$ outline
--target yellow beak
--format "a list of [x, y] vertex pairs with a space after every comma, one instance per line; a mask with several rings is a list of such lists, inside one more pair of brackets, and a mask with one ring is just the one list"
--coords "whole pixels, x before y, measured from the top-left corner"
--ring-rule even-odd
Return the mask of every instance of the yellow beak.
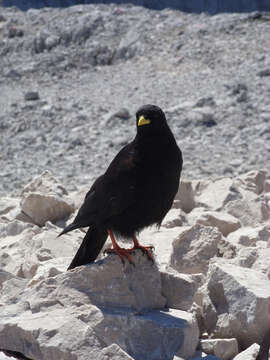
[[150, 120], [149, 119], [145, 119], [144, 116], [140, 116], [138, 123], [138, 126], [147, 125], [145, 124], [150, 124]]

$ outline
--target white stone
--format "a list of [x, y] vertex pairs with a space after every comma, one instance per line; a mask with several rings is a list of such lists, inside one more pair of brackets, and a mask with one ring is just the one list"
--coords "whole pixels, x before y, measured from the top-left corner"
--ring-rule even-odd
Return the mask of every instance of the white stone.
[[256, 360], [258, 354], [260, 349], [260, 346], [256, 343], [253, 344], [245, 350], [243, 351], [233, 358], [233, 360]]
[[151, 262], [140, 250], [137, 250], [131, 255], [136, 266], [134, 266], [126, 260], [124, 267], [118, 255], [113, 254], [100, 261], [91, 264], [87, 266], [78, 267], [62, 275], [72, 288], [79, 288], [84, 284], [88, 295], [92, 303], [98, 306], [107, 307], [124, 307], [136, 309], [138, 311], [145, 309], [156, 309], [164, 308], [166, 300], [162, 293], [161, 277], [156, 264]]
[[[77, 241], [84, 236], [79, 230], [75, 231], [71, 234], [64, 237], [58, 238], [59, 228], [51, 224], [47, 223], [45, 228], [41, 228], [15, 220], [12, 222], [0, 225], [1, 242], [0, 243], [0, 268], [17, 276], [32, 278], [38, 272], [38, 278], [42, 278], [50, 273], [57, 273], [57, 271], [64, 271], [64, 266], [67, 267], [78, 246]], [[44, 264], [46, 261], [55, 259], [58, 258], [55, 262]]]
[[223, 360], [230, 360], [235, 356], [238, 354], [238, 344], [236, 339], [234, 338], [230, 338], [232, 339], [209, 339], [201, 340], [200, 345], [201, 343], [201, 349], [207, 354], [211, 354], [221, 358]]
[[162, 226], [158, 230], [154, 227], [147, 228], [140, 233], [139, 238], [140, 243], [146, 245], [153, 245], [154, 247], [155, 260], [157, 261], [161, 269], [165, 270], [169, 262], [172, 250], [172, 245], [174, 240], [178, 237], [182, 230], [182, 227], [167, 228]]
[[162, 222], [162, 226], [166, 228], [172, 228], [180, 226], [182, 226], [187, 222], [185, 216], [184, 212], [180, 209], [176, 208], [172, 208], [167, 214], [163, 220]]
[[238, 265], [242, 267], [252, 268], [254, 263], [255, 263], [259, 255], [258, 254], [258, 248], [252, 247], [243, 247], [241, 248], [240, 248], [237, 254], [237, 256], [231, 261], [236, 265]]
[[236, 337], [240, 347], [246, 347], [255, 342], [260, 343], [269, 327], [270, 319], [270, 283], [267, 276], [257, 271], [233, 265], [227, 261], [219, 259], [219, 261], [213, 262], [210, 265], [206, 283], [209, 296], [216, 309], [218, 319], [214, 331], [215, 337], [225, 338], [230, 337]]
[[54, 178], [50, 172], [46, 171], [39, 176], [35, 178], [27, 185], [25, 187], [22, 193], [21, 208], [24, 213], [31, 218], [33, 223], [40, 226], [44, 225], [46, 221], [50, 221], [54, 222], [68, 217], [75, 209], [73, 202], [68, 197], [66, 191], [60, 183]]
[[3, 217], [7, 217], [8, 220], [10, 215], [10, 214], [15, 212], [14, 211], [19, 207], [20, 199], [18, 198], [7, 197], [4, 197], [0, 198], [0, 216]]
[[240, 221], [231, 215], [224, 212], [211, 211], [207, 211], [202, 213], [201, 214], [196, 220], [196, 224], [197, 223], [208, 226], [217, 227], [220, 232], [225, 236], [235, 231], [241, 227], [241, 225]]
[[29, 251], [29, 250], [33, 244], [31, 239], [39, 232], [41, 231], [38, 227], [30, 225], [16, 221], [9, 223], [5, 224], [5, 228], [2, 226], [2, 231], [0, 245], [0, 268], [15, 275], [21, 275], [21, 267], [25, 260], [25, 256]]
[[230, 178], [220, 178], [222, 179], [210, 180], [204, 180], [197, 183], [195, 190], [195, 199], [196, 207], [201, 206], [206, 208], [210, 210], [220, 210], [224, 208], [225, 204], [233, 199], [238, 196], [234, 188], [233, 180]]
[[243, 227], [233, 232], [228, 235], [227, 240], [236, 245], [251, 246], [256, 246], [257, 241], [265, 241], [267, 242], [270, 238], [270, 232], [268, 228], [264, 225], [262, 225], [255, 227], [251, 227], [249, 226]]
[[170, 266], [179, 272], [188, 273], [206, 273], [208, 269], [208, 264], [211, 258], [215, 256], [218, 252], [218, 243], [222, 238], [222, 234], [215, 228], [210, 227], [198, 224], [190, 227], [183, 227], [181, 232], [173, 243], [173, 249], [170, 260]]
[[259, 195], [260, 194], [264, 191], [266, 178], [267, 171], [265, 170], [253, 170], [249, 172], [239, 176], [236, 178], [236, 182], [242, 187], [247, 190], [251, 191]]
[[270, 219], [270, 213], [264, 200], [263, 195], [260, 196], [255, 193], [251, 191], [244, 190], [239, 188], [241, 193], [241, 197], [227, 203], [224, 209], [230, 214], [239, 219], [243, 226], [257, 226], [262, 223]]
[[195, 206], [195, 200], [194, 195], [195, 197], [194, 187], [194, 183], [190, 181], [186, 180], [181, 180], [178, 193], [177, 194], [175, 198], [175, 206], [182, 209], [185, 213], [190, 213], [188, 212], [192, 211]]
[[[119, 359], [128, 359], [126, 353], [133, 358], [139, 358], [148, 353], [148, 360], [171, 360], [174, 355], [185, 358], [193, 354], [198, 343], [199, 332], [196, 320], [192, 314], [175, 309], [167, 311], [161, 309], [165, 303], [162, 293], [158, 270], [140, 251], [136, 251], [133, 256], [136, 267], [129, 264], [123, 266], [119, 258], [112, 254], [103, 260], [87, 266], [78, 267], [70, 271], [43, 280], [29, 287], [27, 279], [12, 279], [4, 281], [1, 293], [0, 341], [2, 348], [20, 352], [29, 358], [57, 360], [61, 359], [70, 360], [77, 358], [81, 360], [97, 359], [104, 354], [104, 360], [110, 351], [115, 348], [112, 344], [117, 344], [123, 351], [117, 348]], [[138, 311], [131, 308], [148, 308], [147, 312]], [[95, 302], [99, 307], [93, 306]]]
[[14, 357], [8, 356], [4, 354], [4, 353], [0, 351], [0, 360], [16, 360]]
[[116, 344], [113, 344], [101, 350], [100, 354], [99, 355], [96, 360], [132, 360], [134, 359], [130, 356], [124, 351]]
[[270, 248], [265, 248], [267, 249], [257, 249], [256, 255], [257, 255], [255, 260], [252, 265], [252, 269], [259, 271], [266, 274], [270, 280]]
[[[104, 340], [106, 344], [110, 343], [116, 339], [119, 346], [135, 358], [144, 359], [146, 353], [149, 360], [159, 360], [171, 359], [174, 354], [181, 357], [187, 358], [193, 355], [197, 345], [199, 334], [197, 323], [195, 318], [192, 314], [171, 308], [170, 312], [162, 311], [150, 311], [144, 314], [140, 315], [127, 314], [120, 311], [117, 312], [111, 311], [104, 312], [104, 320], [100, 326], [96, 330], [98, 336]], [[183, 344], [179, 343], [182, 338]]]
[[192, 356], [194, 357], [187, 359], [190, 360], [222, 360], [222, 359], [212, 355], [208, 355], [201, 351], [196, 351], [195, 356]]
[[191, 307], [194, 301], [194, 297], [197, 290], [200, 284], [192, 275], [181, 274], [171, 270], [166, 272], [161, 272], [162, 292], [166, 299], [167, 300], [166, 305], [167, 307], [172, 308], [178, 309], [186, 311], [190, 310]]

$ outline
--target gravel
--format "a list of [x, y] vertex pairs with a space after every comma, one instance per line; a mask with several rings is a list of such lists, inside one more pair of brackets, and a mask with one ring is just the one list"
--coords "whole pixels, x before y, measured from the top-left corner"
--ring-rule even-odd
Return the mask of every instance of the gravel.
[[270, 58], [269, 45], [270, 17], [269, 13], [220, 14], [212, 16], [205, 14], [189, 14], [174, 10], [166, 9], [159, 11], [131, 5], [79, 5], [61, 9], [53, 8], [33, 9], [23, 12], [15, 8], [0, 8], [0, 195], [20, 193], [24, 184], [34, 176], [47, 169], [53, 172], [63, 183], [68, 190], [75, 190], [82, 185], [89, 184], [104, 171], [114, 156], [135, 134], [135, 110], [143, 104], [152, 103], [161, 106], [165, 111], [171, 127], [183, 152], [184, 160], [183, 177], [191, 179], [238, 175], [252, 169], [269, 168], [270, 160], [270, 107], [269, 103], [270, 87]]

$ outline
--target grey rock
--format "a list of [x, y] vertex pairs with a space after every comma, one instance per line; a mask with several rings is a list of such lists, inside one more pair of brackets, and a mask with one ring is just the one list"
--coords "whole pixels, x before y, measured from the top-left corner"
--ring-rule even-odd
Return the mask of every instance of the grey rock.
[[[268, 19], [266, 13], [248, 14], [224, 14], [213, 17], [206, 14], [195, 15], [170, 9], [156, 11], [137, 6], [101, 4], [85, 4], [61, 8], [33, 9], [23, 12], [15, 8], [1, 8], [1, 15], [7, 20], [0, 23], [1, 61], [0, 81], [1, 85], [0, 116], [9, 125], [1, 127], [0, 159], [1, 173], [0, 190], [3, 195], [14, 191], [17, 196], [28, 179], [47, 169], [57, 174], [68, 190], [74, 190], [78, 186], [91, 184], [90, 180], [100, 175], [113, 157], [135, 134], [134, 114], [137, 108], [145, 102], [156, 103], [166, 111], [169, 122], [183, 151], [185, 164], [183, 175], [186, 179], [201, 179], [207, 177], [242, 174], [250, 170], [264, 168], [269, 152], [266, 146], [269, 142], [267, 103], [260, 93], [268, 91], [267, 77], [259, 77], [257, 73], [269, 68], [269, 59], [266, 40], [258, 41], [267, 30]], [[130, 122], [113, 128], [104, 126], [103, 115], [125, 107], [131, 115]], [[42, 87], [42, 97], [51, 105], [51, 109], [43, 109], [40, 101], [21, 103], [21, 97], [28, 91], [36, 88], [39, 92]], [[7, 32], [9, 25], [22, 30], [25, 35], [8, 38]], [[74, 139], [74, 132], [81, 142], [80, 156], [71, 144]], [[229, 49], [224, 42], [224, 36], [235, 45]], [[70, 107], [70, 99], [76, 99], [79, 107]], [[193, 117], [201, 121], [199, 126], [189, 120]], [[23, 161], [18, 161], [17, 155], [24, 153]], [[245, 55], [249, 47], [250, 57]], [[50, 0], [46, 5], [54, 4]]]
[[171, 272], [161, 272], [162, 292], [163, 296], [167, 299], [166, 305], [167, 307], [186, 311], [190, 310], [194, 300], [195, 293], [199, 286], [199, 282], [198, 282], [190, 275], [182, 274], [175, 272], [169, 271]]
[[115, 360], [130, 360], [134, 359], [125, 352], [116, 344], [113, 344], [109, 346], [101, 350], [101, 351], [97, 359], [98, 360], [110, 360], [108, 359]]
[[[26, 357], [42, 359], [87, 359], [92, 358], [105, 360], [109, 353], [115, 349], [115, 359], [132, 357], [139, 358], [144, 354], [149, 354], [149, 360], [169, 360], [175, 355], [186, 358], [192, 355], [198, 343], [199, 332], [196, 320], [192, 314], [178, 310], [165, 311], [161, 309], [151, 310], [156, 307], [162, 307], [165, 303], [161, 294], [161, 286], [157, 286], [156, 281], [144, 274], [151, 275], [151, 271], [158, 276], [158, 272], [138, 250], [133, 256], [137, 264], [135, 268], [127, 263], [124, 269], [120, 259], [113, 255], [108, 256], [105, 260], [87, 266], [79, 267], [71, 271], [46, 278], [29, 286], [27, 279], [14, 279], [6, 280], [3, 284], [1, 301], [4, 305], [0, 325], [0, 341], [2, 349], [10, 349], [23, 353]], [[135, 304], [141, 308], [148, 308], [147, 312], [135, 311], [130, 308]], [[149, 290], [151, 284], [152, 295], [144, 296]], [[137, 288], [133, 281], [140, 283], [141, 289]], [[123, 351], [118, 348], [112, 344], [117, 344]], [[97, 308], [93, 303], [99, 304]], [[76, 336], [73, 329], [76, 328]]]
[[231, 338], [233, 339], [209, 339], [201, 340], [200, 344], [202, 349], [205, 353], [214, 355], [219, 358], [223, 360], [230, 360], [235, 356], [238, 354], [238, 344], [236, 338]]
[[47, 171], [33, 179], [30, 183], [26, 185], [22, 193], [21, 206], [22, 212], [29, 216], [32, 220], [33, 223], [41, 226], [45, 224], [46, 221], [56, 221], [67, 218], [74, 210], [74, 205], [67, 196], [67, 192], [59, 182], [54, 178], [50, 172]]
[[241, 352], [236, 356], [232, 359], [235, 360], [256, 360], [258, 354], [260, 349], [260, 346], [256, 343], [253, 344], [245, 350]]
[[220, 337], [224, 338], [233, 337], [237, 338], [240, 347], [247, 347], [256, 342], [261, 342], [263, 337], [268, 330], [268, 321], [264, 320], [269, 317], [269, 311], [270, 291], [269, 280], [266, 275], [260, 273], [254, 270], [239, 267], [220, 260], [210, 265], [206, 283], [208, 294], [217, 312], [217, 321], [214, 331], [215, 337]]
[[39, 93], [36, 91], [29, 91], [25, 93], [24, 98], [26, 101], [30, 101], [39, 100]]
[[265, 69], [260, 71], [256, 74], [261, 77], [265, 77], [270, 76], [270, 69]]
[[157, 309], [164, 308], [166, 300], [162, 294], [162, 287], [160, 274], [155, 264], [153, 265], [146, 256], [142, 256], [141, 251], [135, 251], [132, 257], [135, 264], [135, 267], [127, 262], [123, 267], [121, 260], [117, 255], [112, 255], [101, 261], [86, 267], [80, 267], [65, 275], [65, 281], [73, 287], [77, 287], [81, 288], [81, 283], [85, 284], [86, 290], [92, 303], [100, 307], [108, 307], [131, 308], [141, 311], [145, 309]]
[[217, 229], [198, 224], [190, 227], [185, 227], [173, 243], [173, 249], [170, 260], [170, 266], [179, 272], [188, 273], [205, 273], [207, 272], [210, 259], [217, 255], [218, 251], [218, 244], [222, 238], [222, 234]]

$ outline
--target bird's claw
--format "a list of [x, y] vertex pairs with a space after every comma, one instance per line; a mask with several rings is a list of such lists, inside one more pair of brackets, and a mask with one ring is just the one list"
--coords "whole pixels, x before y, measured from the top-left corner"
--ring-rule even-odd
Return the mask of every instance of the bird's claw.
[[120, 258], [123, 265], [125, 264], [124, 256], [125, 257], [128, 259], [129, 263], [135, 267], [135, 264], [132, 259], [130, 255], [130, 251], [128, 249], [118, 248], [117, 250], [113, 248], [109, 248], [104, 250], [104, 253], [108, 253], [106, 254], [112, 253], [117, 254]]
[[143, 253], [143, 254], [147, 255], [148, 259], [150, 259], [154, 264], [154, 260], [150, 251], [152, 251], [154, 248], [154, 246], [150, 245], [150, 246], [134, 245], [135, 246], [131, 249], [130, 250], [140, 249]]

